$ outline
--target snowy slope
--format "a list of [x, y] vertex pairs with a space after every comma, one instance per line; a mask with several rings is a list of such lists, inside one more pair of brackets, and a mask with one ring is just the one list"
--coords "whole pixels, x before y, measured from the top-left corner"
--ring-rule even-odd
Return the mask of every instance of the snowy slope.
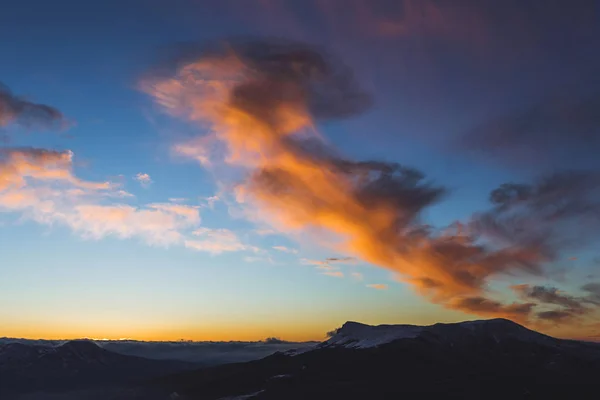
[[372, 326], [355, 322], [349, 321], [342, 326], [333, 337], [332, 337], [317, 347], [334, 347], [357, 348], [367, 348], [374, 347], [400, 339], [415, 338], [423, 331], [424, 327], [412, 325], [386, 325]]

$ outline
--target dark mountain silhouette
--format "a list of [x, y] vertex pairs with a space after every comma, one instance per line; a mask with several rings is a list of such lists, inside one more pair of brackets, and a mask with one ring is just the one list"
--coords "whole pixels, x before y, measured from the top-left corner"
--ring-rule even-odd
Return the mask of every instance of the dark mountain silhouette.
[[71, 389], [87, 387], [96, 385], [101, 386], [124, 384], [128, 384], [151, 378], [192, 368], [194, 364], [179, 361], [153, 360], [132, 356], [121, 355], [101, 348], [92, 342], [83, 340], [68, 341], [60, 346], [55, 347], [14, 343], [0, 345], [0, 393]]
[[423, 399], [537, 399], [563, 398], [596, 399], [600, 388], [600, 344], [557, 339], [535, 332], [508, 320], [495, 319], [451, 324], [437, 324], [430, 326], [390, 325], [370, 326], [353, 322], [346, 323], [328, 340], [307, 351], [278, 353], [258, 361], [226, 365], [178, 374], [158, 379], [154, 382], [153, 391], [163, 390], [165, 394], [176, 392], [180, 399], [394, 399], [398, 398]]

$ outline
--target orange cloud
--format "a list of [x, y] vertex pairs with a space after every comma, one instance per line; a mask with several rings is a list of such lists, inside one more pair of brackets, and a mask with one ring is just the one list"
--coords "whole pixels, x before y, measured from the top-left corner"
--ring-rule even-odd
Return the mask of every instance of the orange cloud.
[[438, 200], [443, 191], [426, 183], [418, 172], [398, 165], [375, 161], [359, 162], [344, 159], [326, 146], [315, 130], [315, 120], [341, 117], [359, 112], [368, 105], [368, 96], [360, 91], [349, 72], [309, 47], [294, 43], [231, 43], [221, 53], [213, 52], [179, 68], [175, 77], [157, 77], [143, 82], [142, 88], [153, 96], [169, 113], [203, 123], [209, 122], [213, 128], [208, 138], [220, 141], [225, 148], [225, 160], [228, 164], [249, 169], [249, 178], [236, 188], [238, 201], [264, 211], [272, 225], [284, 230], [324, 229], [337, 235], [342, 243], [338, 250], [355, 254], [364, 260], [400, 273], [436, 301], [467, 293], [479, 295], [487, 277], [494, 273], [519, 267], [535, 255], [524, 253], [501, 253], [490, 256], [467, 235], [456, 234], [448, 237], [433, 238], [415, 222], [420, 210]]
[[[156, 76], [145, 79], [140, 86], [172, 115], [210, 126], [210, 133], [185, 144], [185, 152], [177, 145], [175, 150], [206, 165], [222, 162], [233, 168], [246, 172], [246, 177], [235, 189], [237, 201], [249, 210], [248, 214], [260, 218], [282, 232], [325, 232], [334, 239], [324, 244], [378, 266], [394, 271], [430, 300], [450, 308], [481, 315], [527, 318], [534, 303], [505, 304], [489, 298], [488, 284], [491, 279], [504, 274], [541, 275], [541, 264], [553, 259], [554, 231], [547, 228], [553, 220], [544, 207], [563, 192], [561, 177], [543, 182], [519, 202], [511, 202], [512, 186], [502, 187], [493, 194], [494, 209], [475, 218], [474, 224], [457, 224], [444, 231], [434, 231], [420, 221], [420, 212], [442, 198], [446, 191], [426, 181], [421, 173], [405, 166], [379, 161], [353, 161], [328, 146], [316, 130], [317, 122], [359, 114], [370, 105], [370, 97], [361, 91], [349, 70], [331, 57], [303, 44], [280, 41], [246, 41], [242, 40], [186, 57], [189, 62], [179, 65], [173, 76]], [[343, 276], [325, 262], [326, 275]], [[564, 204], [578, 204], [579, 191]], [[207, 145], [223, 151], [206, 152]], [[528, 229], [522, 229], [521, 223], [527, 223]]]
[[326, 271], [321, 273], [323, 275], [340, 278], [343, 278], [344, 276], [343, 272], [339, 271]]
[[60, 181], [82, 189], [99, 190], [106, 189], [110, 186], [108, 182], [100, 183], [89, 182], [81, 180], [75, 177], [72, 172], [72, 152], [68, 151], [61, 152], [34, 148], [5, 148], [0, 150], [0, 190], [11, 189], [17, 189], [26, 186], [26, 179], [30, 178], [41, 181]]

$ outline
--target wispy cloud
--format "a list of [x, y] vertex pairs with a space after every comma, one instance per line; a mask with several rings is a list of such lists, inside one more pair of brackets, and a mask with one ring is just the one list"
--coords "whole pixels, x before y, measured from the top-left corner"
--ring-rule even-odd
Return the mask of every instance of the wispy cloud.
[[278, 233], [276, 230], [268, 228], [262, 228], [260, 229], [256, 229], [254, 232], [258, 235], [263, 236], [274, 235]]
[[273, 246], [272, 248], [281, 252], [283, 252], [291, 254], [298, 254], [298, 250], [284, 246]]
[[207, 252], [213, 254], [220, 254], [226, 252], [251, 251], [256, 252], [260, 252], [259, 248], [249, 245], [243, 244], [235, 233], [227, 229], [222, 229], [199, 228], [193, 232], [193, 235], [200, 239], [191, 239], [185, 240], [185, 245], [186, 247], [196, 251]]
[[358, 272], [352, 272], [351, 275], [351, 277], [355, 279], [355, 280], [362, 281], [364, 278], [363, 274]]

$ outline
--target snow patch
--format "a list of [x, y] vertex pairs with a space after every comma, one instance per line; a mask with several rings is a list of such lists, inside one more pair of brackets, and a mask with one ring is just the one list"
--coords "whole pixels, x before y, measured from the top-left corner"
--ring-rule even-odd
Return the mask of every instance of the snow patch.
[[227, 397], [225, 397], [218, 400], [242, 400], [251, 399], [264, 392], [264, 390], [259, 390], [261, 391], [254, 392], [249, 394], [237, 396]]

